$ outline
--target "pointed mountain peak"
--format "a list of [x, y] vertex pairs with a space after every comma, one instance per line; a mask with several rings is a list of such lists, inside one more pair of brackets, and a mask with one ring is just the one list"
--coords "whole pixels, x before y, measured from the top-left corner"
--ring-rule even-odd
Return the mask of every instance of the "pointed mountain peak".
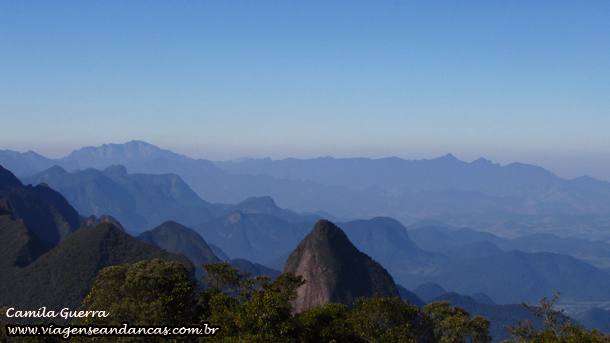
[[378, 293], [382, 296], [397, 297], [399, 294], [393, 279], [384, 268], [365, 254], [359, 251], [349, 240], [343, 231], [333, 223], [327, 220], [320, 220], [315, 224], [313, 229], [297, 247], [289, 257], [283, 269], [283, 273], [291, 272], [297, 275], [302, 275], [307, 282], [297, 290], [298, 296], [295, 302], [294, 312], [300, 312], [312, 307], [330, 302], [337, 302], [352, 306], [356, 298], [364, 296], [371, 297]]
[[69, 173], [63, 168], [57, 165], [55, 165], [42, 172], [46, 177], [55, 176], [67, 174]]
[[[324, 238], [330, 241], [340, 240], [342, 244], [351, 244], [343, 231], [330, 221], [322, 219], [315, 224], [313, 229], [310, 234], [313, 237], [317, 237]], [[343, 241], [344, 238], [347, 241]]]
[[454, 154], [449, 153], [445, 155], [431, 160], [432, 161], [443, 163], [452, 163], [450, 164], [458, 163], [462, 162], [453, 155]]

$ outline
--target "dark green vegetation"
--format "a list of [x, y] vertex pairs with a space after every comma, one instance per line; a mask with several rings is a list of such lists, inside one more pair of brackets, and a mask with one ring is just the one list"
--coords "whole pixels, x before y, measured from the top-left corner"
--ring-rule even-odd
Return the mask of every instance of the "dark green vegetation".
[[[177, 261], [194, 270], [192, 263], [182, 255], [173, 254], [141, 242], [119, 230], [115, 226], [105, 223], [94, 228], [86, 227], [77, 231], [56, 247], [39, 256], [36, 260], [26, 265], [2, 265], [0, 272], [2, 279], [0, 286], [0, 307], [7, 306], [26, 309], [37, 309], [43, 306], [55, 309], [68, 308], [78, 308], [85, 296], [89, 293], [98, 272], [108, 266], [120, 265], [158, 258], [170, 261]], [[4, 218], [1, 223], [2, 235], [28, 237], [29, 241], [23, 240], [22, 247], [17, 249], [14, 260], [23, 261], [23, 256], [32, 256], [36, 251], [31, 247], [36, 247], [36, 241], [22, 224]], [[3, 261], [11, 261], [4, 258], [5, 254], [3, 249]]]
[[41, 255], [52, 248], [52, 245], [41, 240], [33, 231], [28, 228], [23, 219], [15, 219], [13, 210], [8, 199], [0, 199], [0, 251], [2, 251], [2, 257], [0, 260], [0, 267], [5, 271], [14, 268], [21, 268], [27, 266]]
[[516, 324], [519, 321], [529, 320], [539, 326], [539, 320], [533, 316], [527, 308], [520, 304], [500, 305], [496, 305], [482, 304], [467, 296], [462, 296], [454, 292], [449, 292], [431, 299], [430, 303], [445, 301], [450, 303], [452, 307], [458, 307], [463, 309], [471, 315], [480, 315], [490, 321], [489, 333], [496, 342], [511, 338], [505, 327]]
[[80, 226], [80, 218], [77, 212], [71, 207], [63, 196], [43, 184], [34, 187], [30, 186], [25, 186], [9, 171], [0, 166], [0, 199], [7, 199], [10, 203], [13, 216], [17, 219], [23, 219], [31, 230], [42, 240], [50, 244], [55, 245], [66, 238]]
[[197, 284], [189, 280], [189, 272], [182, 263], [174, 262], [167, 262], [157, 259], [150, 261], [142, 261], [132, 265], [112, 266], [101, 270], [91, 292], [84, 301], [83, 310], [90, 311], [104, 311], [110, 315], [106, 317], [90, 317], [79, 320], [83, 324], [111, 324], [118, 325], [125, 321], [133, 325], [155, 324], [160, 325], [178, 325], [192, 322], [194, 316], [191, 310], [195, 303], [194, 297]]
[[411, 304], [420, 307], [426, 306], [426, 302], [421, 299], [418, 295], [411, 291], [403, 287], [402, 285], [396, 284], [396, 286], [401, 298], [403, 301], [407, 301]]
[[[200, 293], [195, 307], [194, 293], [195, 285], [188, 281], [187, 271], [178, 264], [155, 260], [119, 267], [109, 267], [101, 271], [91, 292], [84, 303], [83, 309], [103, 311], [116, 314], [105, 318], [81, 319], [77, 323], [116, 324], [125, 321], [132, 323], [190, 325], [208, 322], [221, 327], [220, 331], [213, 337], [204, 338], [200, 341], [221, 342], [363, 342], [416, 342], [429, 343], [457, 341], [490, 342], [487, 333], [488, 322], [482, 317], [470, 318], [465, 311], [451, 307], [445, 302], [430, 304], [421, 309], [403, 302], [398, 298], [358, 298], [352, 310], [344, 305], [331, 303], [315, 307], [299, 314], [293, 314], [291, 302], [297, 297], [297, 288], [303, 285], [303, 278], [289, 273], [280, 275], [272, 283], [268, 277], [250, 277], [249, 273], [240, 271], [227, 263], [209, 264], [203, 266], [206, 271], [205, 282], [210, 287]], [[99, 337], [95, 341], [107, 342], [122, 341], [173, 341], [161, 338]], [[179, 337], [179, 341], [198, 341], [192, 337]]]
[[[124, 321], [134, 324], [154, 324], [190, 326], [206, 322], [221, 327], [215, 337], [200, 338], [184, 336], [176, 339], [182, 342], [298, 342], [302, 343], [335, 342], [355, 343], [374, 342], [401, 342], [434, 343], [467, 342], [479, 343], [490, 342], [489, 321], [481, 315], [472, 315], [464, 309], [451, 306], [448, 301], [437, 301], [420, 308], [403, 302], [398, 298], [358, 298], [351, 309], [343, 304], [329, 303], [294, 314], [292, 304], [298, 293], [297, 289], [305, 283], [303, 279], [290, 273], [282, 274], [272, 282], [268, 277], [261, 276], [253, 278], [246, 272], [242, 272], [225, 262], [202, 266], [206, 270], [205, 283], [210, 286], [195, 298], [195, 284], [189, 280], [187, 269], [179, 263], [155, 260], [107, 268], [100, 271], [93, 288], [82, 305], [83, 310], [107, 311], [112, 316], [77, 319], [76, 324], [116, 325]], [[608, 342], [608, 337], [575, 324], [553, 308], [556, 298], [549, 302], [544, 298], [540, 305], [526, 305], [520, 309], [529, 313], [529, 319], [514, 323], [507, 332], [511, 337], [510, 342]], [[96, 342], [175, 342], [176, 338], [166, 339], [162, 337], [97, 337]], [[9, 341], [0, 331], [0, 342]], [[0, 310], [0, 324], [7, 321]], [[86, 338], [75, 338], [74, 341], [92, 341]], [[540, 324], [535, 326], [529, 320], [536, 319]], [[51, 338], [46, 340], [58, 342], [60, 339]]]
[[544, 342], [569, 343], [583, 343], [606, 342], [610, 341], [610, 337], [594, 329], [590, 331], [586, 328], [572, 321], [562, 310], [558, 311], [554, 309], [558, 296], [553, 294], [553, 299], [549, 300], [544, 296], [539, 305], [523, 304], [531, 313], [534, 317], [538, 318], [541, 323], [542, 328], [538, 330], [531, 321], [527, 320], [518, 323], [508, 328], [511, 337], [514, 341], [519, 342], [546, 343]]
[[17, 308], [35, 310], [43, 306], [55, 309], [68, 308], [78, 308], [86, 295], [90, 290], [99, 271], [107, 266], [120, 265], [144, 260], [161, 259], [179, 262], [194, 270], [190, 261], [182, 255], [173, 254], [141, 242], [125, 233], [110, 223], [102, 223], [94, 227], [84, 227], [79, 230], [77, 225], [82, 219], [60, 194], [45, 186], [24, 186], [9, 172], [0, 167], [0, 307], [9, 306]]

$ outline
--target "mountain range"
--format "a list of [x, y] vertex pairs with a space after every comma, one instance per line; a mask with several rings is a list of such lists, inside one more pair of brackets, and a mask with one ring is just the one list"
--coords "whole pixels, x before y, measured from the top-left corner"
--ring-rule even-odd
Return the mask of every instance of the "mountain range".
[[[385, 289], [382, 293], [394, 296], [394, 292], [419, 303], [419, 295], [429, 302], [446, 293], [445, 288], [472, 295], [468, 299], [491, 306], [496, 302], [505, 303], [538, 300], [542, 296], [559, 291], [570, 301], [607, 301], [609, 297], [610, 274], [567, 255], [535, 252], [539, 250], [561, 250], [603, 260], [608, 243], [569, 239], [551, 235], [534, 235], [511, 239], [469, 229], [460, 229], [435, 221], [423, 221], [406, 227], [395, 219], [384, 217], [343, 222], [336, 225], [324, 220], [315, 225], [313, 231], [307, 234], [319, 214], [301, 214], [278, 207], [270, 196], [249, 198], [235, 205], [208, 203], [202, 200], [176, 175], [128, 174], [124, 167], [112, 166], [102, 171], [91, 169], [69, 173], [56, 166], [39, 175], [37, 180], [52, 180], [59, 174], [69, 186], [72, 178], [85, 180], [71, 189], [76, 193], [89, 194], [91, 204], [97, 203], [97, 194], [106, 194], [107, 188], [103, 183], [83, 192], [92, 180], [109, 180], [124, 189], [124, 194], [148, 203], [150, 212], [167, 203], [195, 203], [208, 209], [203, 222], [192, 226], [201, 233], [170, 220], [139, 236], [140, 242], [116, 227], [121, 225], [112, 217], [100, 214], [100, 218], [79, 216], [68, 200], [45, 183], [26, 187], [8, 170], [0, 167], [0, 238], [2, 255], [0, 271], [10, 279], [0, 289], [0, 299], [9, 299], [20, 306], [33, 306], [41, 299], [54, 306], [74, 305], [88, 292], [97, 272], [105, 266], [155, 258], [180, 261], [194, 271], [191, 261], [198, 265], [197, 277], [202, 275], [200, 264], [220, 261], [212, 249], [229, 260], [223, 249], [233, 249], [231, 264], [254, 274], [275, 276], [279, 273], [258, 263], [234, 257], [250, 253], [254, 260], [283, 259], [289, 270], [312, 265], [308, 258], [326, 250], [317, 261], [324, 264], [320, 270], [332, 270], [327, 276], [369, 274], [370, 282], [336, 279], [330, 283], [341, 287], [314, 290], [313, 293], [334, 294], [338, 301], [350, 303], [359, 294], [370, 295], [376, 289]], [[592, 309], [578, 314], [583, 320], [602, 326], [590, 318], [602, 310]], [[473, 307], [473, 314], [483, 314], [481, 304]], [[394, 282], [392, 276], [407, 287], [415, 290], [415, 294]], [[358, 288], [369, 283], [373, 290], [363, 291]], [[80, 222], [97, 226], [78, 229]], [[516, 247], [532, 252], [504, 251]], [[208, 236], [219, 245], [207, 244]], [[335, 270], [338, 266], [348, 266], [346, 271]], [[189, 259], [168, 252], [184, 253]], [[15, 289], [25, 292], [22, 296], [14, 294]], [[309, 275], [312, 281], [323, 274]], [[27, 297], [36, 292], [37, 301]], [[331, 253], [335, 248], [343, 253]], [[354, 285], [361, 285], [348, 291]]]
[[[435, 229], [423, 228], [408, 233], [404, 225], [392, 218], [377, 217], [369, 220], [360, 220], [337, 223], [357, 248], [371, 256], [383, 265], [399, 283], [408, 288], [430, 281], [437, 282], [450, 289], [467, 294], [483, 292], [502, 303], [533, 301], [546, 294], [540, 290], [558, 291], [557, 286], [568, 291], [570, 301], [588, 300], [601, 302], [607, 295], [599, 289], [606, 286], [605, 273], [593, 268], [583, 268], [580, 261], [554, 254], [528, 254], [547, 250], [548, 245], [531, 243], [525, 259], [519, 261], [520, 255], [510, 254], [511, 243], [524, 240], [513, 240], [469, 229], [456, 230], [453, 236]], [[311, 214], [302, 215], [295, 212], [279, 208], [270, 197], [250, 198], [235, 205], [210, 204], [202, 200], [175, 174], [152, 175], [146, 174], [128, 174], [122, 166], [111, 166], [102, 171], [91, 168], [70, 173], [54, 167], [36, 176], [36, 181], [43, 180], [59, 185], [59, 189], [69, 196], [69, 191], [79, 194], [91, 204], [89, 208], [104, 208], [120, 220], [127, 211], [114, 213], [112, 208], [98, 205], [112, 203], [107, 200], [110, 189], [122, 189], [123, 199], [133, 198], [131, 209], [144, 208], [151, 223], [173, 220], [185, 224], [232, 259], [244, 259], [278, 269], [282, 267], [289, 254], [299, 243], [319, 216]], [[551, 275], [541, 275], [544, 271], [531, 266], [541, 264], [550, 267], [563, 263], [582, 272], [579, 277], [592, 281], [589, 286], [573, 294], [570, 290], [581, 286], [569, 278], [569, 273], [551, 281]], [[507, 268], [499, 268], [494, 280], [469, 285], [468, 280], [482, 278], [482, 271], [491, 268], [486, 264], [491, 258], [495, 263], [509, 266], [521, 263], [531, 274], [510, 274], [517, 271]], [[598, 249], [587, 249], [596, 242], [579, 240], [580, 250], [574, 247], [565, 251], [597, 253], [594, 257], [603, 262], [607, 249], [598, 241]], [[425, 231], [435, 233], [429, 241], [441, 245], [451, 240], [451, 247], [437, 248], [421, 239], [418, 244], [408, 237]], [[532, 286], [519, 291], [507, 287], [499, 281], [516, 278]], [[493, 243], [505, 242], [505, 249]], [[552, 252], [562, 252], [559, 244]], [[564, 245], [569, 245], [570, 239], [563, 239]], [[139, 226], [140, 232], [148, 227]], [[163, 217], [163, 212], [172, 215]], [[98, 194], [106, 195], [99, 199]]]
[[501, 254], [506, 251], [517, 250], [530, 253], [539, 252], [550, 252], [560, 254], [566, 254], [591, 264], [602, 269], [610, 267], [610, 244], [604, 241], [597, 240], [593, 241], [574, 237], [563, 238], [553, 234], [531, 234], [513, 238], [500, 237], [491, 233], [478, 231], [467, 228], [451, 229], [441, 226], [427, 226], [409, 231], [409, 236], [417, 246], [425, 250], [440, 253], [455, 258], [481, 257]]
[[94, 227], [80, 227], [79, 223], [93, 218], [81, 218], [62, 196], [47, 186], [25, 186], [9, 171], [0, 167], [0, 273], [2, 280], [0, 284], [0, 307], [10, 306], [16, 308], [32, 310], [45, 306], [50, 310], [58, 310], [64, 308], [78, 309], [84, 298], [91, 290], [98, 272], [104, 267], [160, 258], [169, 261], [177, 261], [184, 264], [194, 273], [194, 266], [185, 256], [170, 253], [142, 242], [127, 234], [110, 222], [102, 222]]
[[491, 303], [534, 302], [557, 291], [562, 291], [562, 301], [603, 305], [610, 297], [610, 274], [599, 269], [610, 267], [607, 224], [610, 220], [608, 183], [584, 177], [566, 181], [541, 168], [522, 164], [500, 166], [482, 159], [467, 164], [450, 155], [431, 160], [410, 161], [394, 158], [375, 160], [368, 159], [254, 160], [215, 162], [190, 158], [138, 141], [127, 143], [83, 148], [62, 159], [51, 160], [32, 152], [22, 153], [0, 151], [0, 161], [7, 161], [21, 172], [19, 180], [5, 168], [0, 171], [0, 215], [12, 217], [9, 227], [23, 225], [16, 238], [11, 268], [28, 268], [67, 240], [83, 223], [115, 222], [134, 235], [147, 231], [139, 238], [154, 246], [187, 254], [192, 261], [217, 261], [194, 256], [219, 256], [255, 273], [273, 273], [269, 266], [280, 269], [319, 218], [333, 220], [355, 247], [381, 264], [398, 283], [409, 289], [431, 282], [461, 294], [486, 295], [476, 300]]
[[[364, 219], [380, 216], [390, 216], [406, 224], [426, 218], [441, 220], [455, 225], [493, 232], [505, 236], [513, 236], [544, 232], [584, 238], [610, 238], [607, 228], [610, 217], [610, 183], [586, 177], [565, 180], [540, 167], [518, 163], [501, 166], [482, 158], [470, 163], [461, 161], [449, 154], [432, 160], [406, 160], [394, 157], [382, 159], [345, 159], [323, 158], [303, 160], [287, 159], [276, 161], [268, 159], [249, 159], [227, 162], [213, 162], [201, 159], [194, 159], [139, 141], [133, 141], [123, 144], [107, 144], [97, 147], [82, 148], [61, 159], [50, 160], [31, 152], [21, 154], [13, 151], [0, 151], [0, 160], [9, 160], [19, 164], [22, 178], [32, 176], [32, 171], [40, 171], [52, 161], [70, 171], [92, 167], [100, 169], [119, 164], [125, 166], [129, 173], [164, 174], [171, 173], [178, 175], [203, 199], [211, 203], [236, 203], [250, 197], [271, 196], [282, 208], [290, 208], [298, 212], [330, 212], [339, 219], [354, 218]], [[518, 227], [506, 227], [509, 222], [515, 222]]]

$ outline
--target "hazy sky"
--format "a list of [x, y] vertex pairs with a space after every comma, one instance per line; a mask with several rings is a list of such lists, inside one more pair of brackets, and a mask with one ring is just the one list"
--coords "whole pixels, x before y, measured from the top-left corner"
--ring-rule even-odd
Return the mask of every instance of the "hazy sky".
[[79, 147], [139, 139], [189, 156], [220, 160], [244, 157], [372, 157], [433, 158], [450, 153], [467, 162], [483, 156], [502, 165], [517, 161], [540, 165], [566, 178], [586, 174], [610, 181], [610, 1], [272, 1], [1, 1], [0, 9], [0, 150], [35, 151], [49, 157], [60, 157]]

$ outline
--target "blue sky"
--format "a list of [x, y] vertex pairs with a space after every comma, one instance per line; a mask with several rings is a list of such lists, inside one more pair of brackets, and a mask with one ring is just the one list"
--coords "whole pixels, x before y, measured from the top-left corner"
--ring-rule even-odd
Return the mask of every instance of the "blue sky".
[[396, 156], [409, 159], [434, 158], [450, 152], [468, 162], [482, 156], [502, 165], [516, 161], [537, 164], [568, 178], [586, 174], [610, 181], [610, 2], [604, 1], [399, 1], [1, 1], [0, 6], [0, 149], [33, 150], [49, 157], [60, 157], [79, 147], [139, 139], [193, 157], [222, 160], [244, 157], [379, 157]]

